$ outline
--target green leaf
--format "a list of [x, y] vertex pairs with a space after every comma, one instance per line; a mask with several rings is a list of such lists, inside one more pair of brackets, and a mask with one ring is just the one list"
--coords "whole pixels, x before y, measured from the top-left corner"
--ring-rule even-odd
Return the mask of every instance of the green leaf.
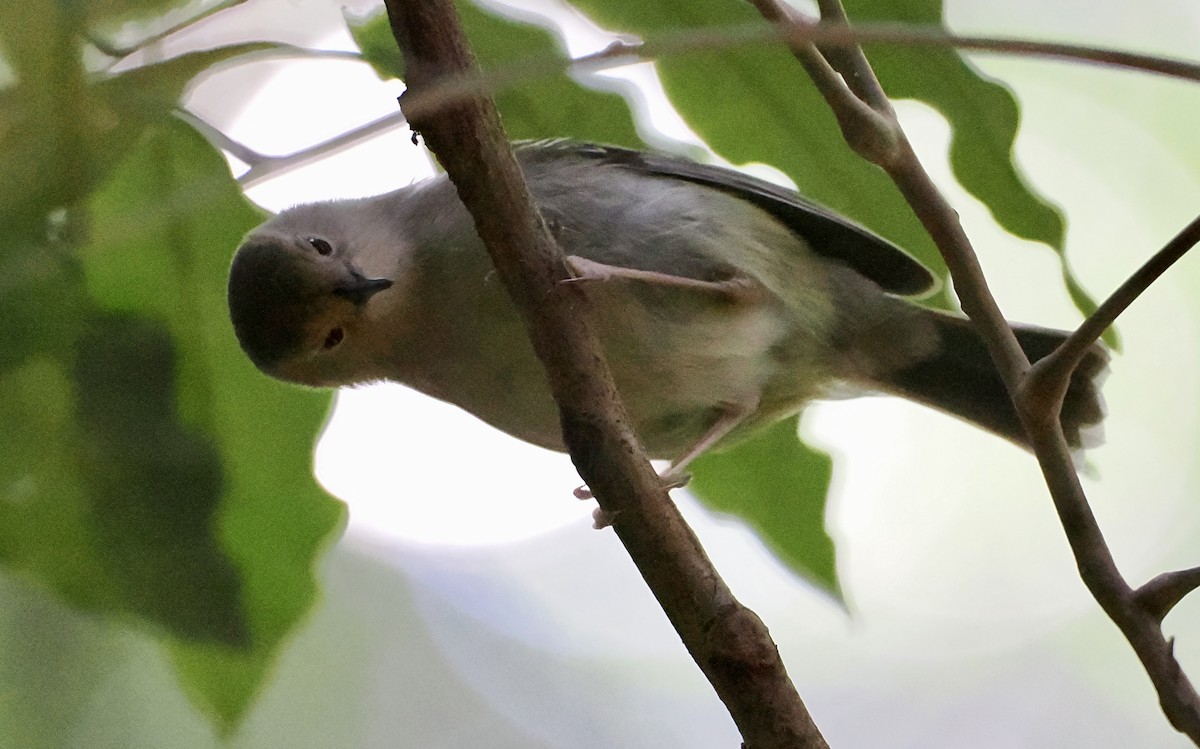
[[[533, 78], [505, 86], [493, 93], [507, 133], [512, 140], [568, 137], [588, 141], [636, 147], [644, 145], [634, 127], [629, 107], [619, 95], [586, 88], [564, 73], [552, 76]], [[554, 35], [547, 30], [508, 19], [482, 9], [469, 2], [459, 2], [456, 7], [482, 70], [504, 69], [529, 59], [566, 58]], [[403, 78], [402, 62], [386, 18], [382, 15], [363, 21], [350, 20], [350, 29], [365, 58], [381, 77]]]
[[287, 48], [286, 45], [263, 42], [252, 42], [224, 46], [190, 52], [160, 62], [138, 67], [101, 81], [96, 85], [97, 92], [109, 109], [106, 113], [115, 115], [121, 129], [138, 128], [154, 123], [171, 114], [190, 85], [198, 78], [216, 71], [224, 64], [236, 58], [255, 53]]
[[[1085, 317], [1097, 306], [1072, 273], [1064, 256], [1064, 219], [1058, 210], [1029, 186], [1012, 160], [1019, 119], [1018, 105], [1012, 93], [1002, 84], [979, 75], [954, 49], [897, 45], [872, 45], [865, 52], [889, 96], [898, 99], [918, 99], [938, 110], [951, 124], [950, 161], [959, 183], [991, 209], [995, 221], [1010, 233], [1029, 240], [1043, 242], [1058, 253], [1065, 285], [1075, 305]], [[847, 13], [854, 22], [890, 21], [923, 26], [942, 25], [942, 0], [846, 0]], [[1105, 337], [1111, 345], [1118, 345], [1114, 332]]]
[[215, 534], [216, 514], [224, 484], [221, 458], [209, 436], [180, 422], [176, 407], [176, 346], [162, 323], [130, 314], [97, 314], [91, 318], [79, 339], [72, 373], [76, 388], [76, 419], [79, 431], [76, 465], [88, 503], [86, 519], [97, 561], [120, 594], [121, 607], [161, 625], [177, 637], [244, 647], [249, 640], [240, 593], [240, 580]]
[[[6, 226], [8, 234], [4, 242], [0, 242], [0, 329], [5, 333], [5, 345], [0, 347], [0, 378], [40, 353], [46, 354], [59, 361], [69, 361], [74, 341], [87, 310], [83, 292], [83, 277], [69, 235], [75, 229], [67, 224], [70, 214], [64, 214], [51, 223], [53, 237], [40, 237], [34, 232], [22, 232], [17, 224]], [[30, 221], [34, 228], [40, 228], [37, 221]]]
[[829, 456], [802, 443], [797, 436], [797, 418], [792, 417], [779, 422], [732, 447], [703, 455], [690, 465], [693, 476], [690, 486], [711, 509], [737, 516], [753, 528], [776, 556], [795, 571], [840, 601], [843, 595], [837, 577], [834, 543], [824, 529], [826, 497], [830, 482], [832, 462]]
[[0, 224], [34, 239], [42, 236], [45, 216], [50, 210], [71, 204], [92, 184], [89, 154], [93, 146], [92, 126], [95, 101], [80, 60], [80, 44], [77, 32], [83, 21], [67, 12], [67, 4], [43, 1], [24, 3], [0, 3], [0, 49], [11, 68], [16, 83], [0, 91], [0, 174]]
[[[1052, 205], [1031, 190], [1011, 160], [1019, 117], [1017, 101], [1003, 84], [981, 77], [951, 48], [876, 45], [866, 48], [868, 58], [890, 97], [920, 99], [936, 109], [950, 122], [953, 132], [950, 156], [957, 178], [964, 187], [990, 207], [998, 224], [1018, 236], [1061, 248], [1064, 231], [1063, 217]], [[890, 0], [847, 0], [845, 4], [852, 21], [865, 22], [892, 21], [921, 26], [942, 25], [942, 0], [912, 0], [903, 4]]]
[[24, 577], [37, 580], [77, 607], [150, 624], [169, 647], [187, 691], [228, 733], [245, 714], [286, 637], [311, 608], [317, 594], [313, 565], [344, 519], [344, 507], [320, 490], [312, 474], [312, 444], [329, 406], [329, 395], [280, 385], [259, 374], [241, 353], [228, 321], [224, 291], [229, 259], [244, 233], [262, 218], [244, 199], [220, 155], [181, 122], [169, 120], [147, 127], [126, 158], [87, 200], [87, 222], [68, 212], [51, 239], [15, 241], [0, 248], [0, 316], [10, 345], [0, 355], [0, 452], [0, 562]]
[[23, 77], [15, 87], [0, 92], [0, 172], [7, 176], [0, 184], [0, 223], [25, 227], [38, 226], [49, 211], [70, 206], [88, 194], [121, 161], [146, 127], [169, 117], [189, 85], [196, 76], [232, 58], [278, 46], [258, 43], [241, 44], [194, 52], [91, 82], [81, 69], [77, 49], [71, 39], [61, 39], [61, 55], [37, 63], [48, 66], [39, 76]]
[[86, 9], [77, 3], [58, 2], [54, 0], [29, 0], [25, 2], [0, 2], [0, 54], [18, 78], [35, 88], [48, 89], [57, 72], [65, 67], [78, 67], [79, 34], [84, 27]]
[[178, 350], [175, 405], [184, 428], [213, 445], [223, 471], [223, 487], [212, 533], [239, 573], [250, 646], [238, 648], [175, 637], [171, 640], [174, 659], [193, 698], [217, 715], [226, 731], [232, 729], [248, 707], [282, 641], [313, 604], [317, 593], [313, 568], [317, 554], [344, 520], [344, 506], [321, 491], [312, 474], [312, 442], [321, 429], [330, 401], [329, 394], [280, 385], [255, 370], [238, 347], [228, 317], [224, 292], [229, 259], [244, 233], [262, 218], [244, 199], [221, 157], [198, 135], [177, 121], [168, 121], [153, 128], [90, 202], [93, 234], [83, 260], [91, 296], [105, 308], [160, 322]]

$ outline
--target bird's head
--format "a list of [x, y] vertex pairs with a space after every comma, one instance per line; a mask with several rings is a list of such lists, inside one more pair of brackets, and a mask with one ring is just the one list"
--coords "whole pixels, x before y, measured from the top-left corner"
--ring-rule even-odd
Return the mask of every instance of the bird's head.
[[249, 235], [233, 258], [228, 285], [228, 302], [233, 326], [242, 348], [257, 367], [273, 377], [315, 387], [331, 387], [376, 379], [367, 335], [367, 310], [373, 296], [393, 286], [390, 279], [365, 277], [333, 239], [318, 235], [272, 230], [269, 225]]

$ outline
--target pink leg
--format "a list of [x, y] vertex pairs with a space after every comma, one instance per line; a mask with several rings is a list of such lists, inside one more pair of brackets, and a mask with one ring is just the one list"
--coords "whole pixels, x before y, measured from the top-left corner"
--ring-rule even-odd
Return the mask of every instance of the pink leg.
[[567, 256], [566, 261], [575, 276], [565, 282], [572, 283], [627, 281], [692, 290], [700, 293], [718, 296], [732, 302], [749, 302], [758, 299], [763, 290], [758, 282], [746, 276], [736, 275], [721, 281], [707, 281], [653, 271], [648, 271], [601, 263], [579, 256]]
[[[756, 399], [752, 405], [742, 405], [726, 404], [718, 418], [706, 432], [659, 476], [664, 488], [668, 491], [685, 486], [692, 476], [684, 471], [687, 465], [727, 435], [755, 410], [757, 403]], [[593, 513], [594, 527], [600, 529], [611, 525], [614, 519], [598, 507]], [[594, 497], [587, 486], [579, 486], [573, 492], [575, 497], [583, 501]]]

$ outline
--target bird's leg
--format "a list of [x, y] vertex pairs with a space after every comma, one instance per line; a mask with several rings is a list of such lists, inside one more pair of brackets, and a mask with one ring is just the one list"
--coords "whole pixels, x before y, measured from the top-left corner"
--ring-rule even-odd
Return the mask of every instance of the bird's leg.
[[674, 460], [659, 477], [668, 489], [681, 487], [687, 484], [691, 477], [685, 470], [687, 465], [725, 437], [755, 411], [758, 405], [757, 396], [752, 400], [747, 402], [722, 404], [718, 418], [702, 436], [678, 458]]
[[566, 262], [574, 277], [565, 280], [564, 283], [589, 283], [619, 281], [629, 281], [693, 291], [718, 296], [728, 302], [751, 302], [759, 299], [763, 291], [761, 284], [747, 276], [732, 272], [729, 278], [716, 281], [703, 280], [657, 272], [606, 264], [575, 255], [566, 257]]
[[[690, 481], [691, 475], [684, 470], [688, 464], [726, 436], [757, 409], [757, 398], [748, 402], [723, 404], [716, 420], [703, 435], [684, 452], [679, 458], [675, 459], [659, 477], [664, 489], [668, 491], [685, 486]], [[612, 525], [614, 517], [597, 507], [593, 513], [593, 524], [596, 529], [601, 529]], [[593, 495], [586, 485], [575, 489], [573, 493], [576, 498], [583, 500], [592, 499]]]

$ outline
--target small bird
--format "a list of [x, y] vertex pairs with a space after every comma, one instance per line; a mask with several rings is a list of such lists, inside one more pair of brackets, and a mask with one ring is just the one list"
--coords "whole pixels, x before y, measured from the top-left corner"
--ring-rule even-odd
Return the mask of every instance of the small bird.
[[[896, 395], [945, 411], [1027, 448], [1027, 438], [983, 342], [966, 319], [920, 307], [902, 298], [926, 294], [936, 285], [932, 273], [902, 250], [868, 230], [794, 192], [735, 171], [665, 155], [565, 141], [518, 144], [516, 154], [534, 201], [564, 252], [637, 433], [649, 456], [673, 461], [663, 478], [680, 481], [687, 462], [712, 447], [730, 443], [797, 412], [812, 399], [873, 391]], [[451, 182], [443, 175], [376, 197], [299, 205], [284, 211], [250, 233], [232, 259], [228, 288], [228, 304], [238, 341], [253, 363], [269, 376], [308, 386], [332, 387], [391, 380], [457, 405], [514, 437], [548, 448], [563, 450], [558, 413], [525, 331]], [[1082, 447], [1085, 427], [1099, 424], [1105, 415], [1095, 378], [1107, 367], [1108, 353], [1096, 345], [1074, 374], [1061, 413], [1063, 428], [1072, 447]], [[1014, 324], [1016, 338], [1032, 361], [1049, 354], [1068, 335], [1061, 331]]]

